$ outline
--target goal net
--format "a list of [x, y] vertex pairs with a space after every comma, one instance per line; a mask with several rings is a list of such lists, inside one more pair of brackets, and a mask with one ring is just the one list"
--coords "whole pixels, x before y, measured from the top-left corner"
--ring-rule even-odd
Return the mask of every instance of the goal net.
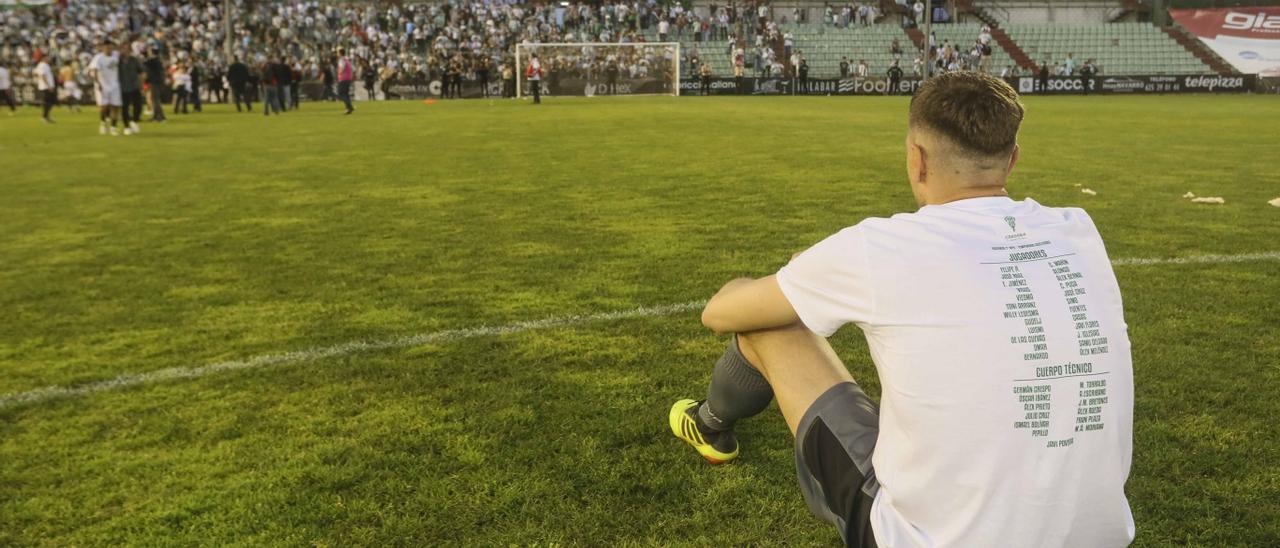
[[526, 77], [526, 68], [534, 55], [541, 65], [540, 94], [550, 96], [660, 95], [679, 95], [680, 44], [664, 43], [559, 43], [517, 44], [515, 52], [515, 64], [517, 80], [516, 92], [518, 97], [532, 96], [534, 80]]

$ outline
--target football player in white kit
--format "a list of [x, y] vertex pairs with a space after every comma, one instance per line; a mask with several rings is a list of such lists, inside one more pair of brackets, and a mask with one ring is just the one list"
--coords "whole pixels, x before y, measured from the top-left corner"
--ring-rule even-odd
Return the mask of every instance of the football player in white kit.
[[[114, 46], [109, 41], [105, 41], [100, 45], [101, 50], [90, 62], [89, 71], [95, 82], [95, 88], [100, 118], [100, 134], [106, 135], [108, 131], [107, 120], [110, 119], [110, 135], [118, 135], [117, 128], [122, 102], [122, 94], [119, 78], [119, 60], [118, 53], [114, 51]], [[133, 133], [126, 128], [125, 135]]]
[[[835, 526], [846, 546], [864, 548], [969, 547], [1124, 547], [1134, 541], [1135, 523], [1124, 491], [1132, 458], [1134, 393], [1132, 356], [1119, 287], [1099, 231], [1084, 209], [1045, 207], [1030, 199], [1012, 200], [1005, 186], [1019, 158], [1017, 135], [1025, 111], [1015, 90], [1002, 80], [979, 71], [940, 74], [919, 87], [910, 103], [904, 153], [908, 183], [920, 209], [886, 218], [866, 218], [797, 254], [774, 275], [730, 281], [705, 305], [702, 324], [718, 333], [736, 333], [712, 371], [706, 400], [682, 399], [667, 414], [670, 430], [711, 463], [725, 463], [740, 456], [735, 424], [767, 410], [774, 399], [795, 439], [795, 469], [802, 496], [815, 516]], [[827, 338], [849, 323], [863, 331], [881, 385], [881, 401], [873, 401], [855, 381]]]

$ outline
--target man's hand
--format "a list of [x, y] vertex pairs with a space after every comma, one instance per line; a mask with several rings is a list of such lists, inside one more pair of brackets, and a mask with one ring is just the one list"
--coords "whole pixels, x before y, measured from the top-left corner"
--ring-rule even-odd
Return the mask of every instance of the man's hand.
[[774, 275], [759, 279], [741, 278], [733, 280], [726, 284], [710, 300], [704, 309], [702, 316], [703, 325], [719, 334], [745, 332], [781, 327], [793, 324], [799, 321], [799, 317], [783, 293]]

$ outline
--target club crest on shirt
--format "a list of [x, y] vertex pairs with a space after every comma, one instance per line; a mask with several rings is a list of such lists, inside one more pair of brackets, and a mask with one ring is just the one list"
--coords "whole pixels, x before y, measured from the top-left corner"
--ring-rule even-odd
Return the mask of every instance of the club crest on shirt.
[[1016, 221], [1015, 217], [1009, 216], [1005, 216], [1004, 221], [1009, 225], [1011, 232], [1016, 232]]

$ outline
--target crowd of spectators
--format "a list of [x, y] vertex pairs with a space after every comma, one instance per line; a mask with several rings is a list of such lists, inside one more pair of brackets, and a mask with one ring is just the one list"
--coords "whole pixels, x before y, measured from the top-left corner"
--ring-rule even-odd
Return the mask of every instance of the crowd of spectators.
[[[225, 40], [231, 40], [232, 56], [246, 60], [257, 74], [265, 63], [282, 59], [299, 78], [332, 84], [334, 52], [345, 47], [357, 66], [358, 77], [370, 96], [383, 95], [396, 80], [468, 78], [515, 73], [512, 55], [516, 43], [577, 42], [643, 43], [645, 30], [663, 24], [679, 33], [703, 30], [725, 33], [718, 20], [697, 17], [678, 4], [659, 4], [655, 1], [527, 3], [508, 1], [337, 4], [312, 1], [266, 2], [235, 0], [232, 31], [229, 37], [221, 2], [201, 0], [180, 3], [140, 0], [107, 3], [84, 0], [65, 0], [60, 3], [0, 11], [0, 63], [10, 67], [18, 88], [33, 80], [32, 71], [41, 57], [70, 76], [64, 80], [84, 89], [89, 83], [84, 68], [102, 42], [128, 43], [136, 55], [160, 60], [168, 74], [165, 84], [171, 91], [180, 83], [176, 68], [186, 66], [186, 76], [196, 72], [190, 87], [212, 93], [223, 91], [226, 68], [235, 60], [226, 56]], [[652, 72], [655, 61], [642, 53], [614, 54], [612, 61], [623, 74]], [[563, 61], [575, 70], [603, 70], [610, 62], [608, 57], [586, 61], [579, 55]], [[61, 94], [69, 93], [60, 77]]]
[[[0, 64], [8, 67], [16, 89], [34, 89], [34, 69], [41, 58], [55, 68], [61, 97], [74, 102], [93, 86], [84, 68], [103, 41], [129, 47], [134, 55], [161, 69], [157, 80], [148, 76], [146, 86], [161, 88], [163, 99], [199, 109], [202, 100], [226, 100], [228, 68], [238, 59], [249, 67], [249, 88], [265, 78], [275, 79], [283, 66], [290, 82], [321, 81], [325, 98], [334, 97], [336, 51], [346, 49], [367, 98], [393, 98], [396, 82], [443, 81], [441, 93], [459, 92], [462, 80], [503, 83], [502, 92], [510, 94], [520, 70], [512, 56], [517, 44], [573, 42], [642, 43], [651, 40], [725, 43], [738, 76], [746, 66], [767, 77], [794, 73], [804, 61], [786, 24], [871, 25], [887, 16], [876, 3], [827, 4], [825, 8], [781, 10], [759, 0], [710, 5], [694, 11], [675, 1], [525, 3], [518, 0], [452, 1], [424, 3], [334, 3], [294, 0], [282, 2], [233, 0], [233, 25], [227, 27], [222, 1], [198, 0], [176, 3], [153, 0], [96, 1], [63, 0], [59, 3], [0, 11]], [[656, 48], [583, 48], [555, 48], [543, 61], [549, 81], [565, 78], [642, 78], [672, 70], [670, 53]], [[985, 32], [971, 47], [935, 43], [937, 70], [990, 70], [990, 34]], [[895, 0], [905, 26], [918, 25], [926, 9], [921, 1]], [[690, 74], [703, 74], [697, 45], [681, 59]], [[920, 61], [906, 61], [918, 75]]]

